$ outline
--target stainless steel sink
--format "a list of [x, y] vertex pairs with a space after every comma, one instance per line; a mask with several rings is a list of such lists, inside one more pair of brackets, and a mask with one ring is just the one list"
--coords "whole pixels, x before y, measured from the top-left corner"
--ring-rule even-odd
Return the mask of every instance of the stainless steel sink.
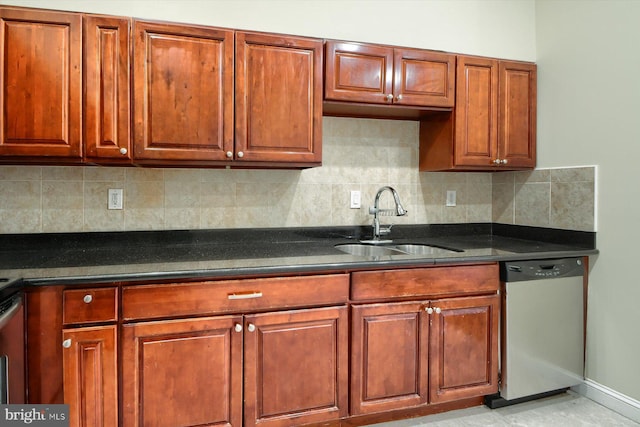
[[410, 255], [427, 256], [441, 254], [461, 252], [461, 251], [423, 244], [395, 244], [379, 246], [368, 244], [355, 244], [343, 244], [335, 245], [335, 248], [341, 251], [352, 255], [370, 257], [388, 256], [397, 255]]
[[378, 246], [362, 244], [341, 244], [334, 247], [339, 250], [352, 255], [361, 256], [372, 257], [379, 256], [402, 255], [406, 254], [406, 253], [389, 246]]

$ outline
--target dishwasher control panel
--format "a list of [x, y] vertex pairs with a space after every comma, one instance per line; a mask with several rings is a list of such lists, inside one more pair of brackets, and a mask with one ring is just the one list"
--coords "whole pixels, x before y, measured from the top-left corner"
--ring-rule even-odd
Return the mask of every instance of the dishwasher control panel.
[[582, 258], [564, 258], [562, 259], [549, 259], [518, 261], [512, 261], [501, 264], [501, 281], [507, 282], [511, 282], [552, 278], [582, 276], [584, 273], [584, 268]]

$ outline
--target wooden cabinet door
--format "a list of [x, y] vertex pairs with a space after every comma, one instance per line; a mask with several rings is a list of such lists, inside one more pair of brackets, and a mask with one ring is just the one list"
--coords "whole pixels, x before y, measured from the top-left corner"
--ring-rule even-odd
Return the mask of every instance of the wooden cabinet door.
[[454, 162], [456, 166], [477, 166], [490, 168], [498, 157], [497, 145], [498, 137], [498, 61], [493, 59], [459, 56], [457, 64], [457, 88], [455, 118], [455, 133]]
[[122, 327], [122, 426], [242, 426], [242, 316], [212, 317], [127, 324]]
[[394, 49], [394, 104], [403, 105], [446, 107], [453, 107], [455, 99], [455, 68], [456, 60], [455, 55], [418, 49]]
[[346, 307], [323, 308], [252, 315], [245, 317], [245, 426], [295, 426], [303, 424], [334, 421], [347, 416], [348, 384], [348, 312]]
[[535, 64], [518, 62], [500, 61], [499, 67], [500, 83], [499, 100], [500, 104], [499, 129], [499, 158], [507, 161], [505, 167], [534, 168], [536, 164], [536, 116], [537, 94], [537, 73]]
[[227, 152], [231, 152], [233, 145], [233, 31], [206, 27], [148, 22], [135, 20], [134, 25], [133, 59], [134, 105], [134, 158], [138, 161], [149, 161], [160, 163], [164, 160], [198, 161], [227, 160]]
[[304, 164], [317, 164], [321, 163], [322, 89], [322, 40], [258, 33], [236, 32], [236, 114], [235, 159], [245, 161], [297, 163]]
[[392, 410], [426, 404], [428, 396], [428, 375], [427, 358], [429, 332], [428, 325], [428, 318], [424, 312], [424, 304], [417, 302], [360, 305], [352, 307], [351, 352], [351, 415], [357, 415]]
[[115, 325], [109, 326], [87, 327], [63, 330], [63, 348], [64, 402], [70, 405], [69, 422], [70, 427], [91, 426], [118, 426], [117, 334]]
[[132, 155], [130, 144], [130, 19], [124, 18], [83, 15], [84, 114], [84, 140], [85, 157], [89, 162], [106, 163], [126, 163], [131, 161]]
[[430, 328], [429, 355], [430, 382], [429, 400], [432, 404], [497, 393], [498, 387], [498, 339], [499, 295], [455, 298], [432, 301], [431, 306], [436, 311], [429, 315]]
[[65, 158], [69, 161], [80, 161], [82, 156], [81, 143], [81, 119], [82, 115], [81, 90], [81, 39], [82, 31], [80, 14], [66, 13], [14, 8], [0, 8], [1, 27], [0, 32], [1, 54], [0, 87], [0, 156], [15, 157], [26, 160], [30, 157], [40, 161], [52, 161]]
[[394, 54], [393, 48], [375, 45], [332, 41], [326, 41], [326, 50], [325, 99], [330, 100], [347, 101], [380, 104], [391, 104], [393, 99], [393, 76]]

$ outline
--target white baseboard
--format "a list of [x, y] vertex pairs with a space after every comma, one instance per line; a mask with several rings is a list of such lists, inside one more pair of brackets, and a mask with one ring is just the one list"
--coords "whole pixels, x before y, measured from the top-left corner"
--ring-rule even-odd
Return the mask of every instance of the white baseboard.
[[586, 379], [583, 384], [573, 387], [572, 390], [579, 394], [588, 398], [636, 422], [640, 423], [640, 401], [634, 399], [593, 381]]

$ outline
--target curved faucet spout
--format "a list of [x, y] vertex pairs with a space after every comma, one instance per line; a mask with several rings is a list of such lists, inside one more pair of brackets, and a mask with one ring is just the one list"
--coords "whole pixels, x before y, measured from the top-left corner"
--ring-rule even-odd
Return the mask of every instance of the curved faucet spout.
[[388, 185], [380, 188], [376, 194], [374, 202], [374, 206], [369, 209], [369, 213], [374, 216], [373, 223], [373, 243], [377, 243], [384, 242], [380, 240], [380, 235], [390, 233], [391, 229], [391, 225], [387, 227], [383, 228], [380, 225], [379, 219], [378, 217], [382, 210], [379, 207], [379, 201], [383, 192], [390, 191], [394, 199], [395, 207], [394, 211], [395, 216], [405, 216], [408, 212], [401, 204], [399, 196], [396, 190]]

